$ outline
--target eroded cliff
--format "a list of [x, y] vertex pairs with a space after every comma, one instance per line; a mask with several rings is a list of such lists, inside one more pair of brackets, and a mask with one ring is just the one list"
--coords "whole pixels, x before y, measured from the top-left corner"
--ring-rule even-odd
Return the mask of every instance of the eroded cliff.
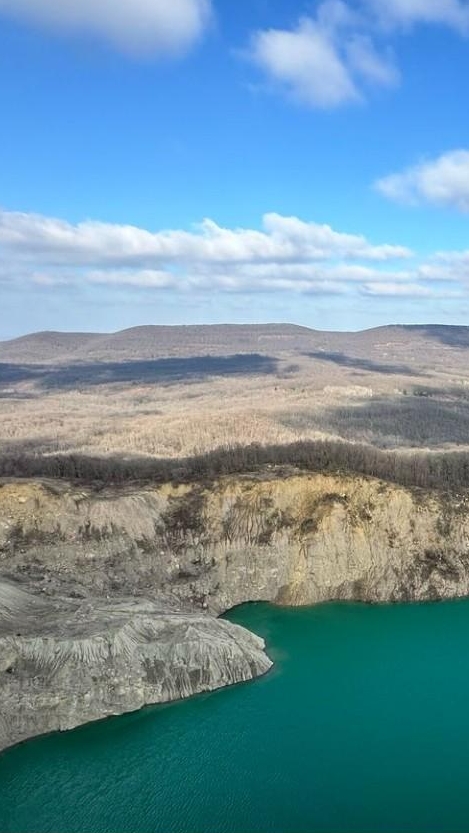
[[[210, 484], [138, 486], [98, 491], [57, 482], [4, 482], [0, 489], [0, 572], [7, 583], [3, 598], [1, 690], [5, 722], [3, 746], [41, 731], [66, 727], [103, 716], [249, 678], [268, 669], [270, 664], [258, 640], [213, 616], [247, 600], [268, 600], [283, 604], [307, 604], [336, 599], [387, 601], [435, 599], [469, 594], [469, 496], [411, 490], [369, 478], [311, 474], [270, 470], [263, 475], [227, 477]], [[39, 723], [30, 715], [45, 703]], [[78, 691], [76, 677], [81, 667], [85, 668]], [[29, 707], [27, 698], [36, 685]]]
[[369, 478], [272, 472], [262, 476], [227, 477], [209, 485], [131, 487], [98, 491], [55, 482], [4, 482], [0, 489], [0, 574], [45, 595], [69, 595], [73, 597], [131, 595], [169, 601], [190, 610], [207, 610], [216, 614], [242, 602], [261, 599], [288, 604], [307, 604], [332, 599], [360, 599], [370, 601], [425, 599], [463, 595], [469, 593], [469, 496], [411, 490]]

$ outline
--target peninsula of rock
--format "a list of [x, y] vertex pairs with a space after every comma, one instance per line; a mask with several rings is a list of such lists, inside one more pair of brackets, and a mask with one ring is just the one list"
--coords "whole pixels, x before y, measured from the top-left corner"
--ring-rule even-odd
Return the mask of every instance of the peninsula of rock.
[[271, 668], [261, 639], [217, 616], [236, 605], [260, 599], [289, 606], [337, 600], [379, 602], [438, 599], [469, 595], [469, 495], [407, 488], [369, 477], [271, 470], [251, 475], [226, 476], [207, 483], [144, 485], [96, 488], [52, 480], [3, 480], [0, 486], [0, 694], [2, 701], [0, 748], [41, 733], [70, 728], [81, 723], [254, 678]]

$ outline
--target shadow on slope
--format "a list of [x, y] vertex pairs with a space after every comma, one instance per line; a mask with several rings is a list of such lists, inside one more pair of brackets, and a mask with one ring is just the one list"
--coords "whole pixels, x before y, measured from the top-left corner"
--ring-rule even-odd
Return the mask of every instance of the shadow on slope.
[[414, 396], [403, 396], [399, 398], [379, 398], [354, 405], [328, 408], [320, 412], [306, 411], [281, 416], [282, 424], [299, 431], [312, 430], [326, 430], [344, 440], [367, 443], [381, 448], [420, 447], [436, 448], [448, 444], [469, 445], [469, 403], [464, 401], [454, 402], [427, 398], [421, 394]]
[[307, 357], [322, 361], [330, 362], [340, 366], [370, 372], [386, 374], [416, 375], [418, 369], [413, 369], [405, 365], [380, 363], [372, 360], [349, 356], [340, 352], [316, 351], [305, 353]]
[[469, 348], [469, 327], [465, 326], [445, 325], [406, 325], [405, 329], [422, 335], [452, 347], [465, 348]]
[[211, 376], [235, 376], [272, 374], [276, 372], [278, 363], [275, 358], [258, 354], [239, 354], [230, 356], [207, 356], [183, 358], [167, 358], [154, 360], [111, 362], [97, 362], [56, 366], [0, 364], [0, 386], [26, 381], [34, 381], [45, 390], [72, 389], [81, 386], [88, 386], [118, 383], [151, 384], [202, 380]]

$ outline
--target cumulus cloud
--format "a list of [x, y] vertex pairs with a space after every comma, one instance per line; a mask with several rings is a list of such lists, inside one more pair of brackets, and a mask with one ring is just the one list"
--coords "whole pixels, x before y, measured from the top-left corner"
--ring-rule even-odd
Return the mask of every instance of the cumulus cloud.
[[383, 177], [375, 182], [375, 187], [381, 194], [394, 201], [410, 204], [427, 203], [440, 206], [449, 206], [464, 212], [469, 212], [469, 150], [461, 149], [445, 153], [436, 159], [423, 162], [407, 169], [400, 173], [396, 173]]
[[366, 5], [378, 18], [388, 25], [409, 27], [417, 23], [434, 24], [443, 24], [451, 27], [464, 34], [469, 33], [469, 5], [466, 0], [385, 0], [365, 0]]
[[261, 30], [252, 35], [249, 53], [250, 59], [259, 66], [269, 80], [282, 88], [297, 101], [313, 107], [330, 108], [347, 103], [360, 101], [363, 97], [362, 86], [364, 82], [375, 85], [388, 86], [398, 83], [399, 76], [389, 52], [380, 54], [369, 36], [360, 31], [361, 21], [342, 0], [326, 0], [318, 8], [316, 17], [302, 17], [294, 28]]
[[210, 17], [210, 0], [0, 0], [0, 13], [33, 24], [38, 24], [56, 31], [88, 33], [104, 38], [122, 51], [133, 54], [169, 55], [185, 51], [200, 37]]
[[251, 47], [251, 57], [270, 79], [284, 87], [295, 99], [308, 105], [322, 107], [333, 107], [346, 102], [360, 100], [360, 94], [348, 69], [338, 52], [329, 34], [316, 23], [309, 19], [302, 19], [297, 28], [291, 31], [273, 29], [257, 32], [253, 37]]
[[400, 74], [395, 62], [392, 48], [397, 36], [408, 33], [418, 24], [446, 25], [461, 35], [469, 35], [469, 0], [358, 0], [354, 3], [347, 3], [342, 0], [324, 0], [317, 8], [314, 16], [303, 16], [293, 27], [282, 29], [266, 29], [255, 32], [251, 37], [248, 56], [262, 71], [270, 86], [284, 91], [293, 99], [308, 106], [320, 108], [331, 108], [365, 100], [371, 87], [393, 87], [400, 83]]
[[264, 230], [223, 228], [208, 218], [192, 231], [168, 230], [153, 232], [138, 227], [105, 223], [90, 220], [74, 225], [59, 219], [17, 212], [0, 211], [0, 245], [13, 252], [18, 260], [42, 260], [50, 264], [68, 264], [73, 260], [75, 265], [85, 266], [103, 263], [120, 266], [137, 265], [143, 268], [154, 268], [157, 264], [180, 263], [184, 264], [215, 263], [296, 262], [322, 260], [332, 257], [355, 258], [378, 261], [409, 257], [411, 252], [405, 247], [386, 244], [373, 246], [364, 236], [334, 231], [330, 226], [272, 213], [265, 214], [263, 220]]
[[261, 228], [225, 228], [208, 218], [190, 230], [174, 229], [153, 231], [132, 225], [120, 225], [89, 220], [75, 224], [57, 218], [25, 213], [0, 211], [0, 283], [21, 288], [30, 285], [47, 292], [96, 287], [112, 296], [113, 290], [125, 288], [135, 293], [158, 292], [212, 296], [216, 293], [283, 293], [311, 295], [367, 295], [375, 297], [458, 297], [469, 290], [469, 251], [438, 252], [424, 261], [407, 248], [398, 244], [372, 242], [363, 235], [339, 231], [328, 225], [271, 212], [263, 215]]

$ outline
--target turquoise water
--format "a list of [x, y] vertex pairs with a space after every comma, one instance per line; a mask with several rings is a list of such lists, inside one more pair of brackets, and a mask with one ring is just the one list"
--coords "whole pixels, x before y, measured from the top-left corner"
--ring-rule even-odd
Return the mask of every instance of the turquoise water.
[[262, 604], [243, 606], [228, 616], [264, 636], [277, 668], [260, 680], [182, 702], [92, 724], [69, 733], [34, 740], [0, 755], [0, 832], [5, 833], [122, 833], [129, 830], [138, 833], [329, 833], [457, 833], [469, 831], [469, 600], [441, 604], [374, 607], [330, 604], [308, 609], [281, 609]]

